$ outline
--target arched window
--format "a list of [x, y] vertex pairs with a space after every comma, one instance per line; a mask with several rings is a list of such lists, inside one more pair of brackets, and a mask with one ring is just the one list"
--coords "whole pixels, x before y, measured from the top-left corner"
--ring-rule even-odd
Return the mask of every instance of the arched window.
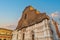
[[5, 38], [4, 40], [6, 40]]
[[28, 18], [27, 17], [27, 14], [26, 13], [24, 19]]
[[34, 31], [32, 31], [32, 40], [34, 40]]

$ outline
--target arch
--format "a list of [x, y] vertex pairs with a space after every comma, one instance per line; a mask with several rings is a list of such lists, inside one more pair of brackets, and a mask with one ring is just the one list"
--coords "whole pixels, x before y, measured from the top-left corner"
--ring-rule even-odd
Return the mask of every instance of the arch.
[[34, 40], [34, 31], [32, 31], [32, 40]]

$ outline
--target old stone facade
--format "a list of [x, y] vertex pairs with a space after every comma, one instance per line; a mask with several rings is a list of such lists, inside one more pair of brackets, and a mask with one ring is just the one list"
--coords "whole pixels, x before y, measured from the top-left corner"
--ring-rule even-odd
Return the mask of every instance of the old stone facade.
[[21, 30], [16, 30], [15, 33], [13, 32], [14, 33], [13, 36], [14, 37], [13, 40], [53, 40], [52, 32], [48, 24], [49, 22], [50, 21], [46, 19], [40, 23], [32, 25], [32, 26], [25, 28], [24, 28]]
[[33, 8], [34, 7], [29, 6], [27, 7], [26, 7], [24, 11], [23, 10], [23, 14], [22, 17], [18, 23], [18, 25], [16, 29], [17, 30], [14, 30], [12, 38], [12, 40], [54, 40], [53, 34], [53, 30], [51, 28], [50, 22], [51, 23], [49, 16], [48, 17], [45, 13], [41, 13]]

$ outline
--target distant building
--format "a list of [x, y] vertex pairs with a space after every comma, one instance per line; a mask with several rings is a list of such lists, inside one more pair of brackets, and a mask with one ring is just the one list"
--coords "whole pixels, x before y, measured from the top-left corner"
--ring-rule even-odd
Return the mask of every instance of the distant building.
[[[56, 38], [52, 35], [55, 34], [52, 32], [54, 32], [52, 28], [53, 26], [52, 22], [49, 17], [49, 16], [45, 14], [47, 13], [41, 13], [32, 7], [31, 6], [28, 6], [28, 8], [27, 6], [23, 12], [23, 13], [22, 17], [18, 23], [18, 25], [16, 29], [16, 30], [13, 31], [13, 33], [12, 40], [56, 40], [53, 38]], [[56, 31], [55, 30], [55, 32], [56, 32]]]
[[1, 28], [0, 29], [0, 40], [12, 40], [12, 30]]

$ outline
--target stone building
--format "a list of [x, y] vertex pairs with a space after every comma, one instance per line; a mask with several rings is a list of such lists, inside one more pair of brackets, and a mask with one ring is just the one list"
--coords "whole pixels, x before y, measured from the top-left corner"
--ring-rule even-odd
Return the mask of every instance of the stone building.
[[17, 30], [14, 30], [12, 38], [12, 40], [54, 40], [53, 34], [53, 30], [51, 28], [50, 22], [51, 23], [50, 19], [48, 15], [45, 14], [47, 13], [41, 13], [35, 9], [31, 6], [29, 6], [25, 8], [23, 12], [23, 14], [21, 18], [18, 23], [18, 25], [16, 29]]

